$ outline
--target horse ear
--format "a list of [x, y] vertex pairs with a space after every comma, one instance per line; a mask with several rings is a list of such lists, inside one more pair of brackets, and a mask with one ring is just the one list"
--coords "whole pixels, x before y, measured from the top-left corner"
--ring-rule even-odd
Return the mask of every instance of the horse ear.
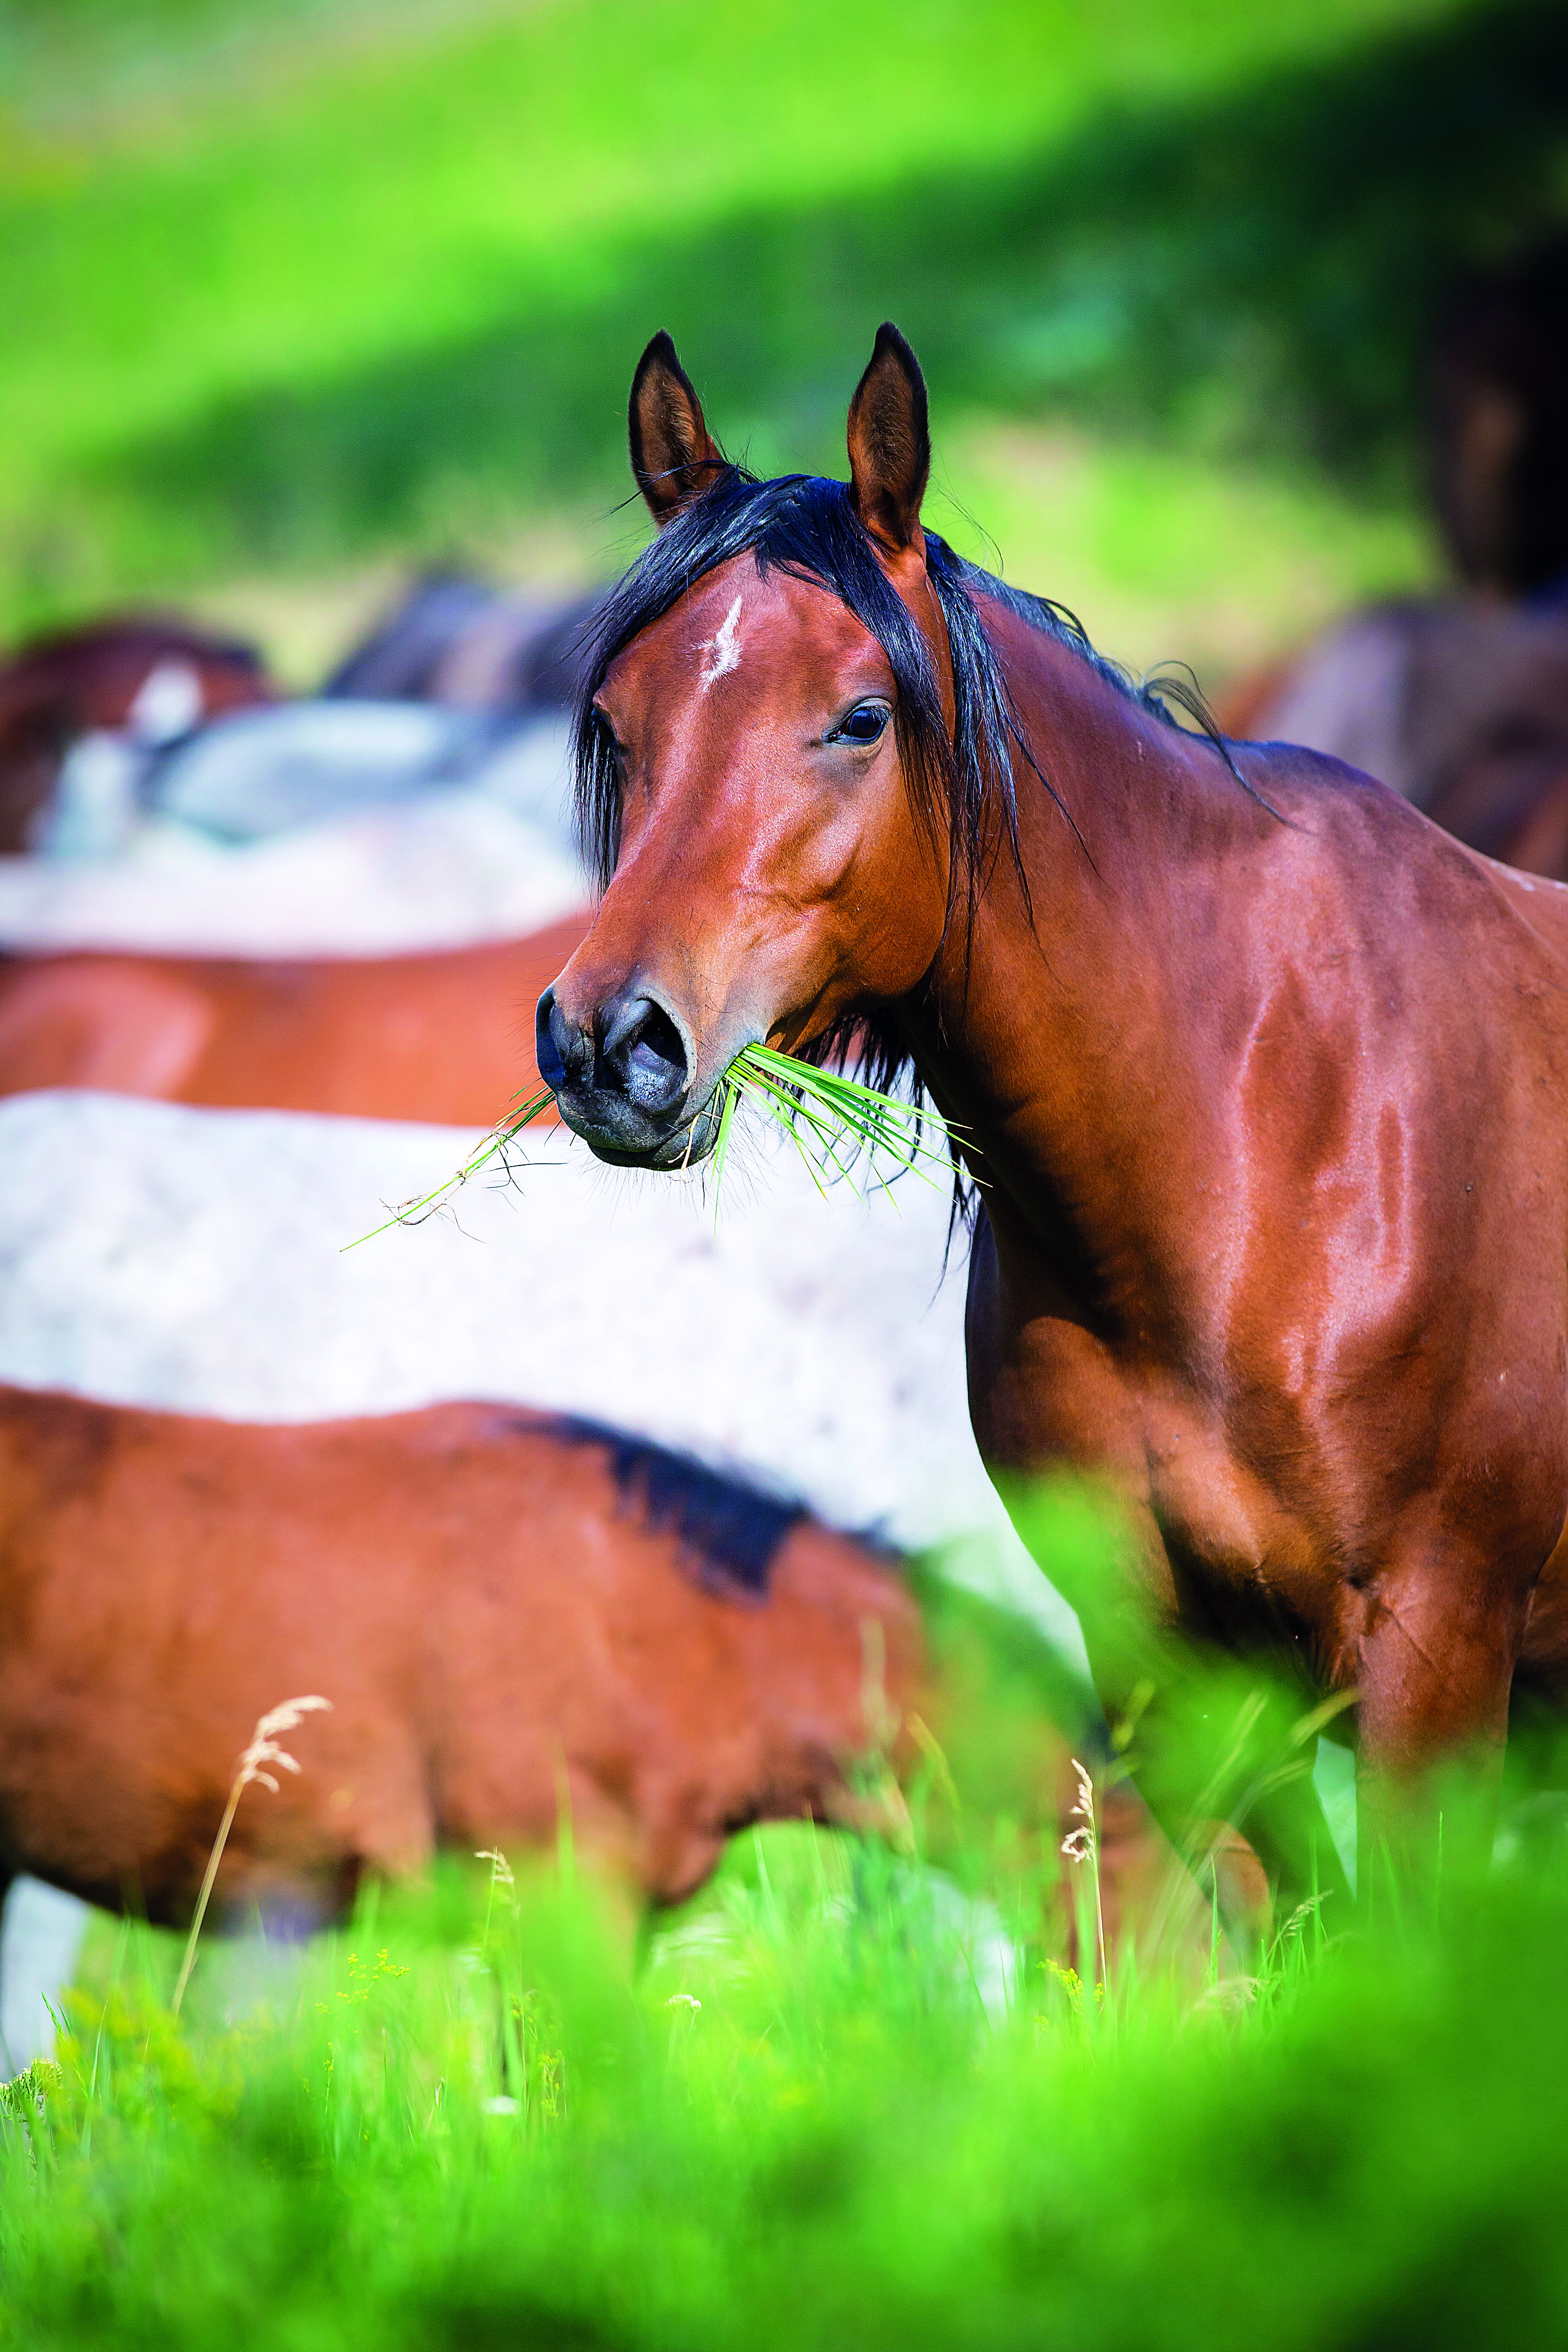
[[631, 461], [636, 482], [660, 528], [705, 488], [727, 461], [709, 433], [696, 393], [681, 366], [670, 335], [662, 330], [649, 342], [639, 362], [632, 387], [629, 415]]
[[852, 502], [862, 524], [886, 552], [894, 556], [921, 542], [920, 509], [931, 467], [925, 383], [913, 351], [895, 327], [885, 321], [878, 331], [873, 355], [852, 402], [847, 421]]

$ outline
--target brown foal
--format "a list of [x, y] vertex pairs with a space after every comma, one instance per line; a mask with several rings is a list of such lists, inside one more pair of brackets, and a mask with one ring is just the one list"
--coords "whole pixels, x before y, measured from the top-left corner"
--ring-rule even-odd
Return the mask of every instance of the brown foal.
[[[666, 1904], [698, 1887], [737, 1828], [791, 1817], [896, 1832], [908, 1824], [888, 1769], [921, 1766], [935, 1733], [971, 1786], [964, 1742], [985, 1677], [985, 1606], [947, 1594], [932, 1655], [915, 1594], [893, 1559], [789, 1504], [623, 1431], [480, 1402], [294, 1427], [234, 1423], [0, 1387], [0, 1887], [24, 1869], [112, 1908], [133, 1903], [157, 1922], [188, 1919], [240, 1748], [264, 1709], [307, 1690], [331, 1701], [288, 1738], [302, 1772], [242, 1802], [217, 1883], [221, 1912], [258, 1905], [302, 1922], [340, 1913], [362, 1875], [417, 1873], [437, 1849], [549, 1849], [568, 1822], [576, 1855], [616, 1894]], [[1022, 1888], [1057, 1948], [1075, 1954], [1071, 1892], [1055, 1845], [1077, 1782], [1069, 1741], [1042, 1704], [1026, 1711], [1000, 1772], [982, 1741], [981, 1797], [1014, 1823]], [[1112, 1945], [1132, 1935], [1201, 1982], [1211, 1951], [1207, 1906], [1172, 1900], [1169, 1850], [1124, 1786], [1099, 1797], [1101, 1900]], [[1210, 1836], [1208, 1859], [1237, 1906], [1267, 1903], [1249, 1856]], [[956, 1827], [935, 1806], [932, 1834]]]
[[[960, 561], [919, 520], [929, 461], [924, 385], [909, 348], [885, 327], [849, 412], [850, 484], [756, 481], [725, 461], [666, 336], [649, 346], [632, 387], [632, 465], [663, 531], [611, 604], [580, 740], [584, 790], [608, 884], [591, 931], [540, 1003], [540, 1063], [567, 1120], [607, 1160], [668, 1168], [711, 1147], [715, 1084], [746, 1041], [820, 1053], [860, 1022], [887, 1071], [904, 1059], [949, 1118], [979, 1197], [969, 1273], [967, 1345], [973, 1423], [999, 1484], [1065, 1462], [1112, 1486], [1136, 1531], [1121, 1589], [1074, 1591], [1104, 1702], [1119, 1709], [1148, 1665], [1148, 1624], [1284, 1664], [1304, 1695], [1354, 1694], [1363, 1832], [1417, 1851], [1423, 1769], [1458, 1748], [1500, 1756], [1516, 1683], [1561, 1688], [1568, 1661], [1568, 895], [1468, 852], [1391, 792], [1332, 760], [1196, 734], [1100, 661], [1060, 614]], [[1289, 1894], [1338, 1878], [1312, 1782], [1302, 1777], [1243, 1823]], [[1197, 1797], [1151, 1711], [1146, 1791], [1178, 1836]]]
[[564, 1810], [580, 1852], [653, 1901], [679, 1899], [710, 1874], [730, 1831], [762, 1818], [860, 1819], [865, 1811], [845, 1775], [880, 1734], [866, 1707], [930, 1707], [918, 1609], [890, 1561], [793, 1508], [643, 1441], [562, 1418], [477, 1402], [298, 1427], [235, 1424], [0, 1386], [0, 1878], [26, 1870], [110, 1908], [135, 1902], [155, 1921], [187, 1920], [239, 1749], [264, 1709], [307, 1690], [332, 1702], [290, 1739], [303, 1771], [241, 1806], [217, 1887], [225, 1908], [258, 1899], [327, 1916], [340, 1909], [361, 1874], [416, 1872], [436, 1849], [552, 1845]]

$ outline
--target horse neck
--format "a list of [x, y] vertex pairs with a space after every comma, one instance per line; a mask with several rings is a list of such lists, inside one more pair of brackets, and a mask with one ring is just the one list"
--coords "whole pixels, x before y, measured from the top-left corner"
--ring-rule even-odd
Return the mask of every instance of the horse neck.
[[1212, 984], [1212, 928], [1227, 848], [1269, 820], [1206, 741], [1173, 729], [1107, 681], [1080, 655], [1008, 614], [988, 614], [1034, 767], [1015, 753], [1021, 879], [1004, 844], [985, 876], [965, 957], [960, 924], [939, 966], [930, 1003], [909, 1024], [917, 1063], [936, 1100], [973, 1146], [994, 1228], [1069, 1244], [1069, 1257], [1106, 1264], [1139, 1248], [1141, 1230], [1158, 1219], [1147, 1172], [1195, 1150], [1205, 1117], [1201, 1039], [1190, 1017]]

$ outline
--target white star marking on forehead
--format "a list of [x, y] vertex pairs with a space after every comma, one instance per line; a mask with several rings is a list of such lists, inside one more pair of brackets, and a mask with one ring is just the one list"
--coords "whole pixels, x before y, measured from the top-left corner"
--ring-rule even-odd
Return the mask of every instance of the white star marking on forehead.
[[702, 651], [709, 656], [702, 665], [699, 684], [705, 694], [716, 679], [737, 668], [740, 659], [737, 628], [743, 599], [738, 593], [711, 642], [706, 640]]

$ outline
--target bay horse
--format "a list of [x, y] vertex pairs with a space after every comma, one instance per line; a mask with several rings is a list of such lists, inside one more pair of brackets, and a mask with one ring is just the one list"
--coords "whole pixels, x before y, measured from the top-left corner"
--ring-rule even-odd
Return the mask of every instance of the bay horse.
[[[1106, 1709], [1143, 1716], [1144, 1789], [1176, 1839], [1199, 1803], [1191, 1750], [1170, 1734], [1161, 1638], [1269, 1657], [1312, 1701], [1345, 1701], [1357, 1752], [1361, 1853], [1413, 1861], [1435, 1843], [1427, 1768], [1458, 1749], [1499, 1763], [1515, 1689], [1562, 1694], [1568, 1657], [1568, 896], [1467, 851], [1388, 789], [1328, 758], [1197, 731], [1097, 655], [1062, 611], [963, 560], [920, 520], [931, 456], [923, 377], [904, 338], [884, 325], [848, 412], [850, 480], [757, 478], [725, 458], [665, 334], [644, 352], [631, 392], [632, 467], [660, 530], [608, 605], [578, 727], [580, 809], [604, 884], [593, 928], [539, 1003], [539, 1065], [565, 1119], [608, 1162], [671, 1170], [713, 1148], [717, 1080], [748, 1040], [821, 1059], [853, 1039], [878, 1083], [912, 1071], [948, 1121], [976, 1202], [966, 1328], [971, 1413], [982, 1454], [1029, 1537], [1026, 1481], [1064, 1464], [1118, 1495], [1130, 1529], [1123, 1573], [1071, 1592]], [[1343, 1885], [1309, 1777], [1260, 1795], [1240, 1822], [1287, 1899]]]
[[102, 951], [0, 957], [0, 1096], [50, 1087], [84, 1087], [210, 1107], [277, 1108], [491, 1128], [518, 1094], [536, 1088], [532, 1011], [540, 990], [584, 934], [587, 916], [569, 918], [520, 940], [386, 957], [268, 960]]
[[[728, 1836], [751, 1822], [800, 1818], [894, 1833], [908, 1823], [895, 1785], [961, 1715], [993, 1610], [936, 1589], [930, 1643], [922, 1596], [893, 1553], [824, 1525], [798, 1502], [600, 1422], [486, 1402], [288, 1426], [224, 1422], [0, 1384], [0, 1889], [23, 1870], [95, 1903], [178, 1927], [188, 1921], [242, 1744], [265, 1710], [307, 1690], [330, 1702], [288, 1739], [302, 1770], [241, 1803], [216, 1885], [221, 1916], [259, 1906], [297, 1920], [340, 1916], [362, 1877], [416, 1874], [437, 1851], [549, 1849], [568, 1825], [576, 1853], [613, 1889], [658, 1906], [689, 1896], [715, 1869]], [[1005, 1787], [1036, 1903], [1063, 1891], [1056, 1847], [1082, 1734], [1069, 1675], [1054, 1665]], [[1101, 1868], [1108, 1932], [1157, 1934], [1170, 1855], [1125, 1788], [1101, 1801]], [[1171, 1958], [1207, 1966], [1209, 1928], [1189, 1911], [1165, 1932]], [[1214, 1867], [1256, 1895], [1256, 1864], [1216, 1841]], [[1041, 1645], [1009, 1620], [1012, 1684], [1019, 1639]]]

